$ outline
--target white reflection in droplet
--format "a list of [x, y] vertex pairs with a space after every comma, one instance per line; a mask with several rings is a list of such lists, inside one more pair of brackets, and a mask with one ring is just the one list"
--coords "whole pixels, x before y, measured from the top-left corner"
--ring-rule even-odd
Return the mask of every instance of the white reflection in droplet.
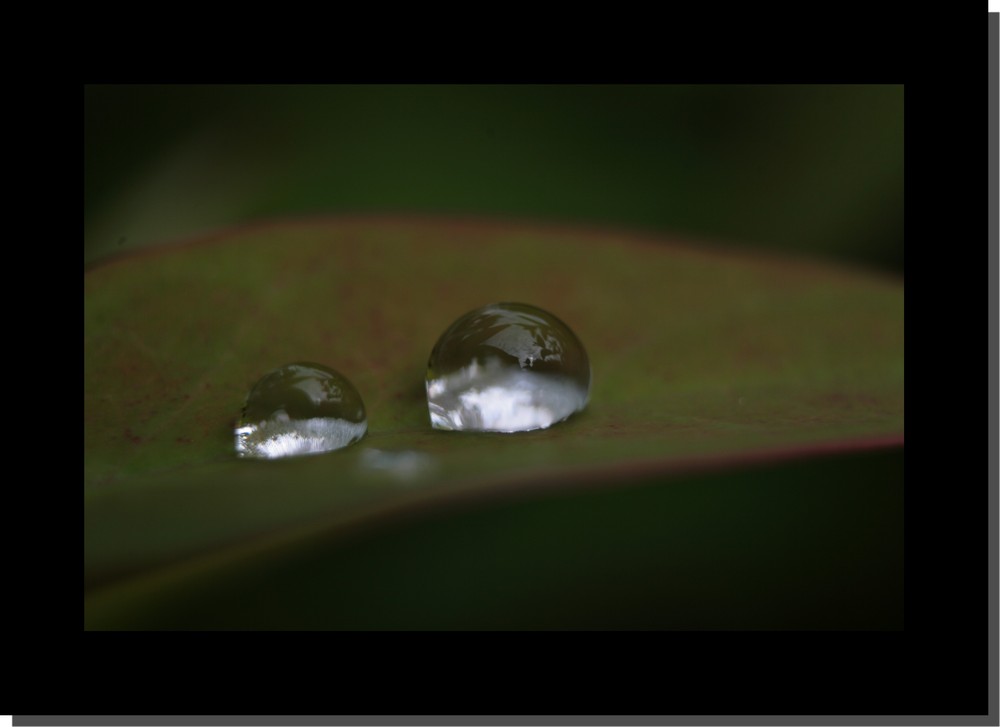
[[303, 420], [291, 420], [286, 416], [234, 429], [236, 454], [242, 457], [269, 459], [326, 452], [342, 448], [360, 439], [367, 432], [367, 422], [357, 423], [335, 418], [315, 418]]
[[541, 374], [528, 370], [506, 366], [495, 360], [488, 360], [484, 365], [475, 360], [468, 366], [453, 374], [426, 382], [431, 425], [436, 429], [470, 431], [514, 432], [545, 428], [584, 408], [588, 400], [588, 391], [570, 378], [552, 374]]

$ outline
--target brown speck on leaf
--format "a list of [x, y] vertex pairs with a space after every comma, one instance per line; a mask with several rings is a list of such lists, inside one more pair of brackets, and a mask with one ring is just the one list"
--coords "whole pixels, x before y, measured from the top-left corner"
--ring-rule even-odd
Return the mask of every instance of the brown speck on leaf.
[[124, 433], [125, 438], [134, 443], [139, 443], [142, 441], [141, 437], [134, 434], [131, 429], [126, 427]]
[[191, 444], [192, 440], [190, 438], [184, 437], [177, 437], [175, 441], [179, 443], [186, 444]]

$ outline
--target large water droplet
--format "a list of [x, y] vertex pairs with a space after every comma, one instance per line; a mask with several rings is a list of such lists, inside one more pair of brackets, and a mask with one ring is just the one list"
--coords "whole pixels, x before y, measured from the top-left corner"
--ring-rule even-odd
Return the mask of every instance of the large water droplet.
[[441, 335], [429, 358], [426, 386], [431, 425], [438, 430], [515, 432], [546, 428], [583, 409], [588, 402], [591, 373], [588, 357], [580, 341], [567, 325], [550, 313], [534, 306], [518, 303], [497, 303], [470, 312], [459, 318]]
[[359, 393], [344, 376], [327, 367], [312, 363], [293, 363], [266, 374], [249, 392], [239, 424], [235, 431], [235, 445], [238, 456], [269, 459], [325, 452], [342, 448], [360, 439], [367, 431], [366, 411]]

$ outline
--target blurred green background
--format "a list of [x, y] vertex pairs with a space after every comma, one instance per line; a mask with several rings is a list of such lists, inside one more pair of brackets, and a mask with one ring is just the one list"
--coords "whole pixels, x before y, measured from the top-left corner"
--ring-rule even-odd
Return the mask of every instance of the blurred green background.
[[85, 265], [133, 248], [167, 242], [241, 222], [308, 215], [420, 213], [598, 225], [834, 259], [902, 275], [903, 143], [903, 88], [897, 85], [637, 86], [544, 85], [124, 86], [85, 86]]
[[893, 630], [903, 628], [903, 451], [896, 449], [768, 464], [727, 471], [637, 480], [627, 487], [604, 487], [497, 500], [489, 506], [446, 508], [345, 533], [335, 529], [224, 570], [209, 570], [170, 590], [154, 584], [92, 602], [87, 628], [136, 629], [155, 628], [486, 630], [582, 629], [699, 630]]

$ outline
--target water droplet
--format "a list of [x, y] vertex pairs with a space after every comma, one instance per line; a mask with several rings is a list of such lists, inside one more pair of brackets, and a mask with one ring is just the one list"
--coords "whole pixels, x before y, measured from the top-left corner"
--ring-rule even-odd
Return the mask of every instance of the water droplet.
[[269, 373], [255, 384], [248, 395], [239, 424], [235, 431], [235, 445], [238, 456], [268, 459], [326, 452], [342, 448], [360, 439], [367, 432], [367, 419], [362, 399], [353, 385], [342, 375], [328, 367], [312, 363], [292, 363]]
[[497, 303], [470, 312], [459, 318], [441, 335], [430, 356], [426, 380], [426, 387], [431, 424], [435, 429], [462, 431], [517, 432], [546, 428], [583, 409], [588, 402], [591, 373], [588, 357], [580, 341], [567, 325], [550, 313], [534, 306], [517, 303]]

